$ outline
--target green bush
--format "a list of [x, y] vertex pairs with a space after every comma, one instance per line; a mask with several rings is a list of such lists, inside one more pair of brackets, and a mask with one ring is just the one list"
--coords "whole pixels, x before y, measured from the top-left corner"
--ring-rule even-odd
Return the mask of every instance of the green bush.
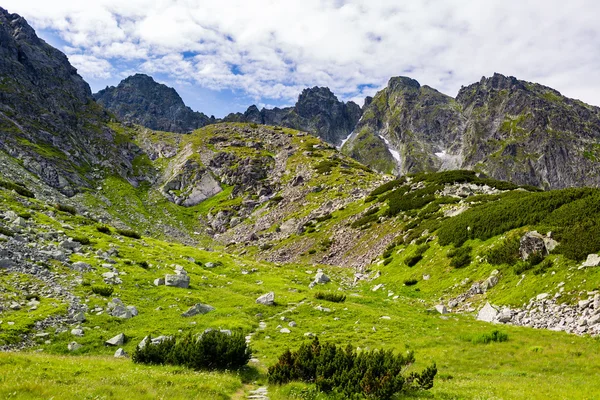
[[511, 265], [515, 264], [520, 258], [519, 250], [520, 246], [520, 240], [518, 236], [514, 235], [503, 240], [502, 242], [488, 250], [485, 255], [487, 262], [493, 265], [500, 265], [504, 264]]
[[400, 354], [396, 355], [389, 351], [380, 350], [355, 352], [352, 346], [348, 345], [345, 349], [329, 343], [321, 345], [317, 337], [309, 344], [302, 344], [297, 351], [292, 352], [287, 350], [280, 356], [278, 362], [268, 368], [268, 381], [272, 384], [285, 384], [293, 381], [314, 382], [319, 391], [327, 393], [334, 393], [345, 398], [355, 398], [359, 395], [368, 398], [387, 400], [398, 394], [406, 393], [415, 390], [427, 390], [433, 387], [434, 380], [437, 370], [435, 364], [418, 373], [414, 372], [404, 375], [406, 371], [415, 361], [413, 352], [409, 352], [404, 356]]
[[58, 203], [53, 206], [59, 211], [64, 212], [74, 215], [78, 214], [77, 213], [77, 211], [75, 207], [63, 204]]
[[26, 220], [27, 220], [31, 219], [33, 215], [29, 212], [22, 212], [18, 214], [19, 216], [20, 217]]
[[474, 344], [488, 344], [492, 342], [504, 342], [508, 341], [508, 334], [495, 330], [488, 334], [482, 334], [475, 337], [470, 341]]
[[250, 123], [249, 125], [252, 129], [256, 129], [258, 128], [258, 124], [256, 123]]
[[96, 227], [96, 228], [98, 232], [106, 234], [110, 234], [111, 232], [110, 227], [103, 225], [99, 226]]
[[316, 253], [318, 251], [315, 249], [310, 249], [308, 252], [308, 254], [312, 254], [311, 255]]
[[339, 165], [339, 162], [331, 160], [324, 160], [317, 164], [314, 168], [318, 173], [323, 174], [329, 173], [335, 167]]
[[402, 178], [393, 180], [383, 184], [375, 189], [369, 193], [369, 196], [374, 197], [387, 192], [405, 183], [406, 179], [403, 176]]
[[149, 267], [149, 263], [147, 261], [143, 260], [137, 263], [138, 266], [144, 269], [148, 269]]
[[393, 260], [393, 258], [389, 257], [391, 258], [388, 258], [384, 259], [383, 264], [385, 266], [389, 265]]
[[83, 245], [89, 245], [91, 242], [89, 238], [82, 236], [74, 236], [72, 237], [73, 241], [77, 242]]
[[329, 213], [326, 214], [322, 216], [314, 218], [318, 222], [322, 222], [326, 221], [330, 219], [332, 219], [332, 215]]
[[417, 284], [418, 282], [418, 280], [413, 278], [408, 279], [404, 280], [404, 285], [408, 286], [412, 286]]
[[144, 347], [136, 347], [131, 359], [136, 363], [159, 365], [179, 365], [198, 370], [236, 370], [247, 364], [251, 356], [251, 349], [247, 346], [244, 335], [240, 332], [230, 334], [216, 330], [209, 330], [200, 335], [188, 335], [178, 339], [174, 337], [157, 344], [151, 344], [150, 338]]
[[132, 230], [122, 229], [117, 229], [116, 232], [121, 235], [127, 237], [129, 237], [135, 239], [141, 239], [141, 235], [138, 233]]
[[7, 228], [3, 226], [0, 226], [0, 234], [7, 236], [14, 236], [14, 233], [12, 231]]
[[402, 193], [401, 188], [394, 190], [388, 198], [388, 203], [389, 207], [386, 214], [391, 217], [398, 215], [400, 212], [405, 211], [420, 209], [422, 208], [436, 199], [435, 193], [439, 190], [443, 188], [443, 186], [433, 185], [407, 193]]
[[328, 301], [338, 303], [344, 302], [346, 300], [346, 296], [344, 294], [338, 293], [320, 292], [318, 292], [314, 294], [315, 299]]
[[379, 207], [374, 207], [364, 213], [362, 217], [352, 223], [351, 226], [353, 228], [359, 228], [370, 223], [378, 220], [379, 218], [377, 214], [379, 211]]
[[90, 288], [94, 294], [96, 294], [100, 295], [104, 297], [108, 297], [112, 295], [114, 291], [113, 287], [109, 285], [94, 285]]
[[449, 252], [448, 256], [451, 258], [450, 266], [457, 268], [462, 268], [468, 266], [471, 262], [471, 254], [472, 248], [469, 246], [464, 246], [454, 250], [453, 252]]
[[408, 257], [404, 260], [404, 262], [407, 266], [411, 267], [415, 265], [423, 258], [423, 254], [430, 248], [429, 244], [424, 244], [417, 247], [413, 255]]
[[35, 197], [34, 193], [26, 188], [23, 184], [19, 183], [15, 183], [7, 181], [0, 180], [0, 187], [2, 187], [8, 190], [13, 190], [20, 195], [26, 197], [30, 198], [34, 198]]

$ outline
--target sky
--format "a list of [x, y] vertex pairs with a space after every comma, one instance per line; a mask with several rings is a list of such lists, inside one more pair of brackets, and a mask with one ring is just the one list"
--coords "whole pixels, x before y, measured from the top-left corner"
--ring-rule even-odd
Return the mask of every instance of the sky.
[[43, 39], [63, 51], [95, 92], [109, 85], [116, 85], [124, 78], [135, 73], [145, 73], [175, 89], [192, 109], [220, 117], [232, 112], [243, 111], [251, 104], [268, 107], [292, 105], [303, 88], [326, 85], [343, 101], [353, 100], [362, 106], [365, 97], [383, 88], [391, 76], [409, 76], [454, 97], [460, 88], [496, 72], [553, 87], [567, 96], [600, 106], [600, 2], [593, 0], [350, 0], [55, 0], [3, 0], [2, 7], [25, 17]]

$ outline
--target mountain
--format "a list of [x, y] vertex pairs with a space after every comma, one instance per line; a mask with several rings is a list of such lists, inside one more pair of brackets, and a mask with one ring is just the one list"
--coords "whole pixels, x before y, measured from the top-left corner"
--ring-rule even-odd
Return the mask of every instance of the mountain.
[[[104, 173], [115, 174], [133, 179], [131, 172], [131, 163], [137, 151], [133, 144], [116, 146], [118, 134], [108, 126], [109, 115], [94, 102], [89, 86], [78, 74], [65, 55], [39, 38], [23, 17], [0, 8], [0, 132], [0, 155], [3, 160], [3, 169], [6, 174], [14, 172], [19, 180], [31, 180], [34, 175], [50, 186], [65, 194], [73, 195], [83, 187], [89, 187], [92, 180]], [[19, 174], [21, 165], [31, 174]]]
[[342, 149], [345, 153], [383, 172], [393, 172], [401, 174], [462, 168], [477, 170], [497, 179], [547, 188], [561, 188], [573, 186], [600, 186], [600, 109], [563, 96], [551, 88], [498, 74], [490, 78], [482, 78], [480, 82], [462, 88], [455, 99], [441, 93], [410, 78], [400, 77], [390, 79], [387, 87], [376, 94], [365, 110], [352, 136]]
[[268, 125], [278, 125], [309, 132], [334, 145], [340, 145], [344, 139], [348, 137], [354, 128], [362, 113], [361, 108], [355, 103], [351, 101], [346, 103], [339, 101], [329, 88], [323, 87], [305, 88], [300, 95], [294, 107], [268, 109], [264, 108], [260, 110], [254, 105], [250, 106], [245, 113], [230, 114], [223, 119], [224, 122], [249, 122]]
[[185, 133], [215, 122], [215, 117], [209, 117], [202, 113], [193, 111], [185, 105], [178, 93], [172, 88], [156, 82], [152, 77], [142, 74], [136, 74], [123, 80], [115, 87], [108, 87], [93, 95], [98, 103], [117, 116], [121, 120], [138, 124], [154, 130]]

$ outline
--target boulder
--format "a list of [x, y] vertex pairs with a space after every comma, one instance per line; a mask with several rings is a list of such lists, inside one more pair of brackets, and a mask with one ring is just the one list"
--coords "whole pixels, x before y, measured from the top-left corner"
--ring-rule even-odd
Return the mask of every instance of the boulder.
[[80, 261], [73, 263], [71, 266], [72, 269], [78, 272], [86, 272], [91, 270], [92, 269], [91, 265], [81, 261]]
[[83, 330], [79, 328], [76, 328], [71, 330], [71, 335], [75, 336], [80, 337], [84, 336], [84, 332]]
[[280, 328], [280, 333], [288, 334], [291, 333], [290, 329], [286, 328], [282, 328], [281, 330]]
[[153, 283], [154, 283], [155, 286], [158, 286], [165, 285], [165, 279], [163, 278], [158, 278], [156, 279], [155, 279]]
[[64, 241], [60, 242], [59, 246], [65, 249], [74, 251], [75, 250], [79, 249], [81, 246], [81, 244], [77, 242], [70, 240], [66, 240], [68, 241]]
[[330, 282], [330, 278], [324, 273], [322, 272], [318, 272], [315, 277], [314, 282], [316, 282], [318, 284], [324, 284]]
[[581, 266], [582, 268], [591, 267], [595, 267], [600, 265], [600, 255], [598, 254], [589, 254], [587, 257], [586, 261], [583, 262]]
[[269, 292], [257, 298], [256, 303], [270, 306], [274, 304], [275, 300], [275, 296], [274, 292]]
[[78, 342], [70, 342], [68, 345], [68, 350], [71, 351], [75, 351], [83, 347], [82, 345], [77, 343]]
[[200, 314], [205, 314], [214, 310], [215, 310], [215, 308], [209, 305], [198, 303], [188, 309], [186, 312], [182, 313], [182, 317], [191, 317]]
[[105, 345], [110, 346], [119, 346], [124, 344], [125, 340], [125, 335], [122, 333], [121, 333], [117, 335], [106, 341], [105, 340]]
[[114, 355], [115, 358], [127, 358], [128, 356], [126, 352], [121, 348], [118, 348]]
[[439, 304], [434, 307], [440, 314], [446, 314], [449, 312], [443, 304]]
[[477, 316], [477, 320], [488, 322], [490, 322], [494, 321], [494, 320], [498, 314], [498, 310], [492, 306], [488, 301], [483, 308], [478, 312]]
[[545, 237], [536, 231], [530, 231], [525, 234], [520, 240], [519, 252], [523, 260], [527, 260], [530, 256], [534, 254], [538, 254], [545, 257], [548, 253], [545, 243]]
[[3, 269], [12, 267], [14, 264], [14, 262], [10, 259], [0, 259], [0, 268], [4, 268]]
[[484, 281], [481, 285], [481, 289], [484, 293], [488, 290], [492, 288], [498, 284], [499, 279], [496, 275], [492, 275]]
[[190, 278], [188, 275], [178, 274], [170, 275], [172, 274], [169, 274], [165, 275], [165, 285], [168, 286], [183, 288], [188, 288], [190, 283]]

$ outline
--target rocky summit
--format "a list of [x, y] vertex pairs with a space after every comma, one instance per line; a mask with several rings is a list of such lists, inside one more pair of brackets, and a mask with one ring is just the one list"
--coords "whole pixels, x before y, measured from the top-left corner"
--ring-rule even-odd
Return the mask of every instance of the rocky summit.
[[294, 107], [270, 110], [254, 107], [219, 122], [187, 109], [175, 91], [144, 75], [135, 75], [93, 97], [89, 87], [61, 52], [41, 40], [22, 17], [0, 9], [0, 377], [0, 398], [207, 399], [468, 398], [600, 398], [600, 389], [592, 378], [600, 364], [600, 193], [598, 186], [598, 109], [564, 97], [552, 89], [497, 74], [460, 90], [456, 100], [405, 76], [395, 78], [363, 107], [339, 101], [328, 88], [305, 89]]
[[172, 88], [156, 82], [152, 77], [142, 74], [136, 74], [123, 80], [115, 87], [108, 87], [94, 94], [94, 98], [98, 103], [117, 116], [120, 120], [141, 125], [154, 130], [182, 133], [187, 133], [193, 130], [215, 122], [215, 117], [208, 118], [205, 114], [193, 111], [185, 105], [178, 93]]

